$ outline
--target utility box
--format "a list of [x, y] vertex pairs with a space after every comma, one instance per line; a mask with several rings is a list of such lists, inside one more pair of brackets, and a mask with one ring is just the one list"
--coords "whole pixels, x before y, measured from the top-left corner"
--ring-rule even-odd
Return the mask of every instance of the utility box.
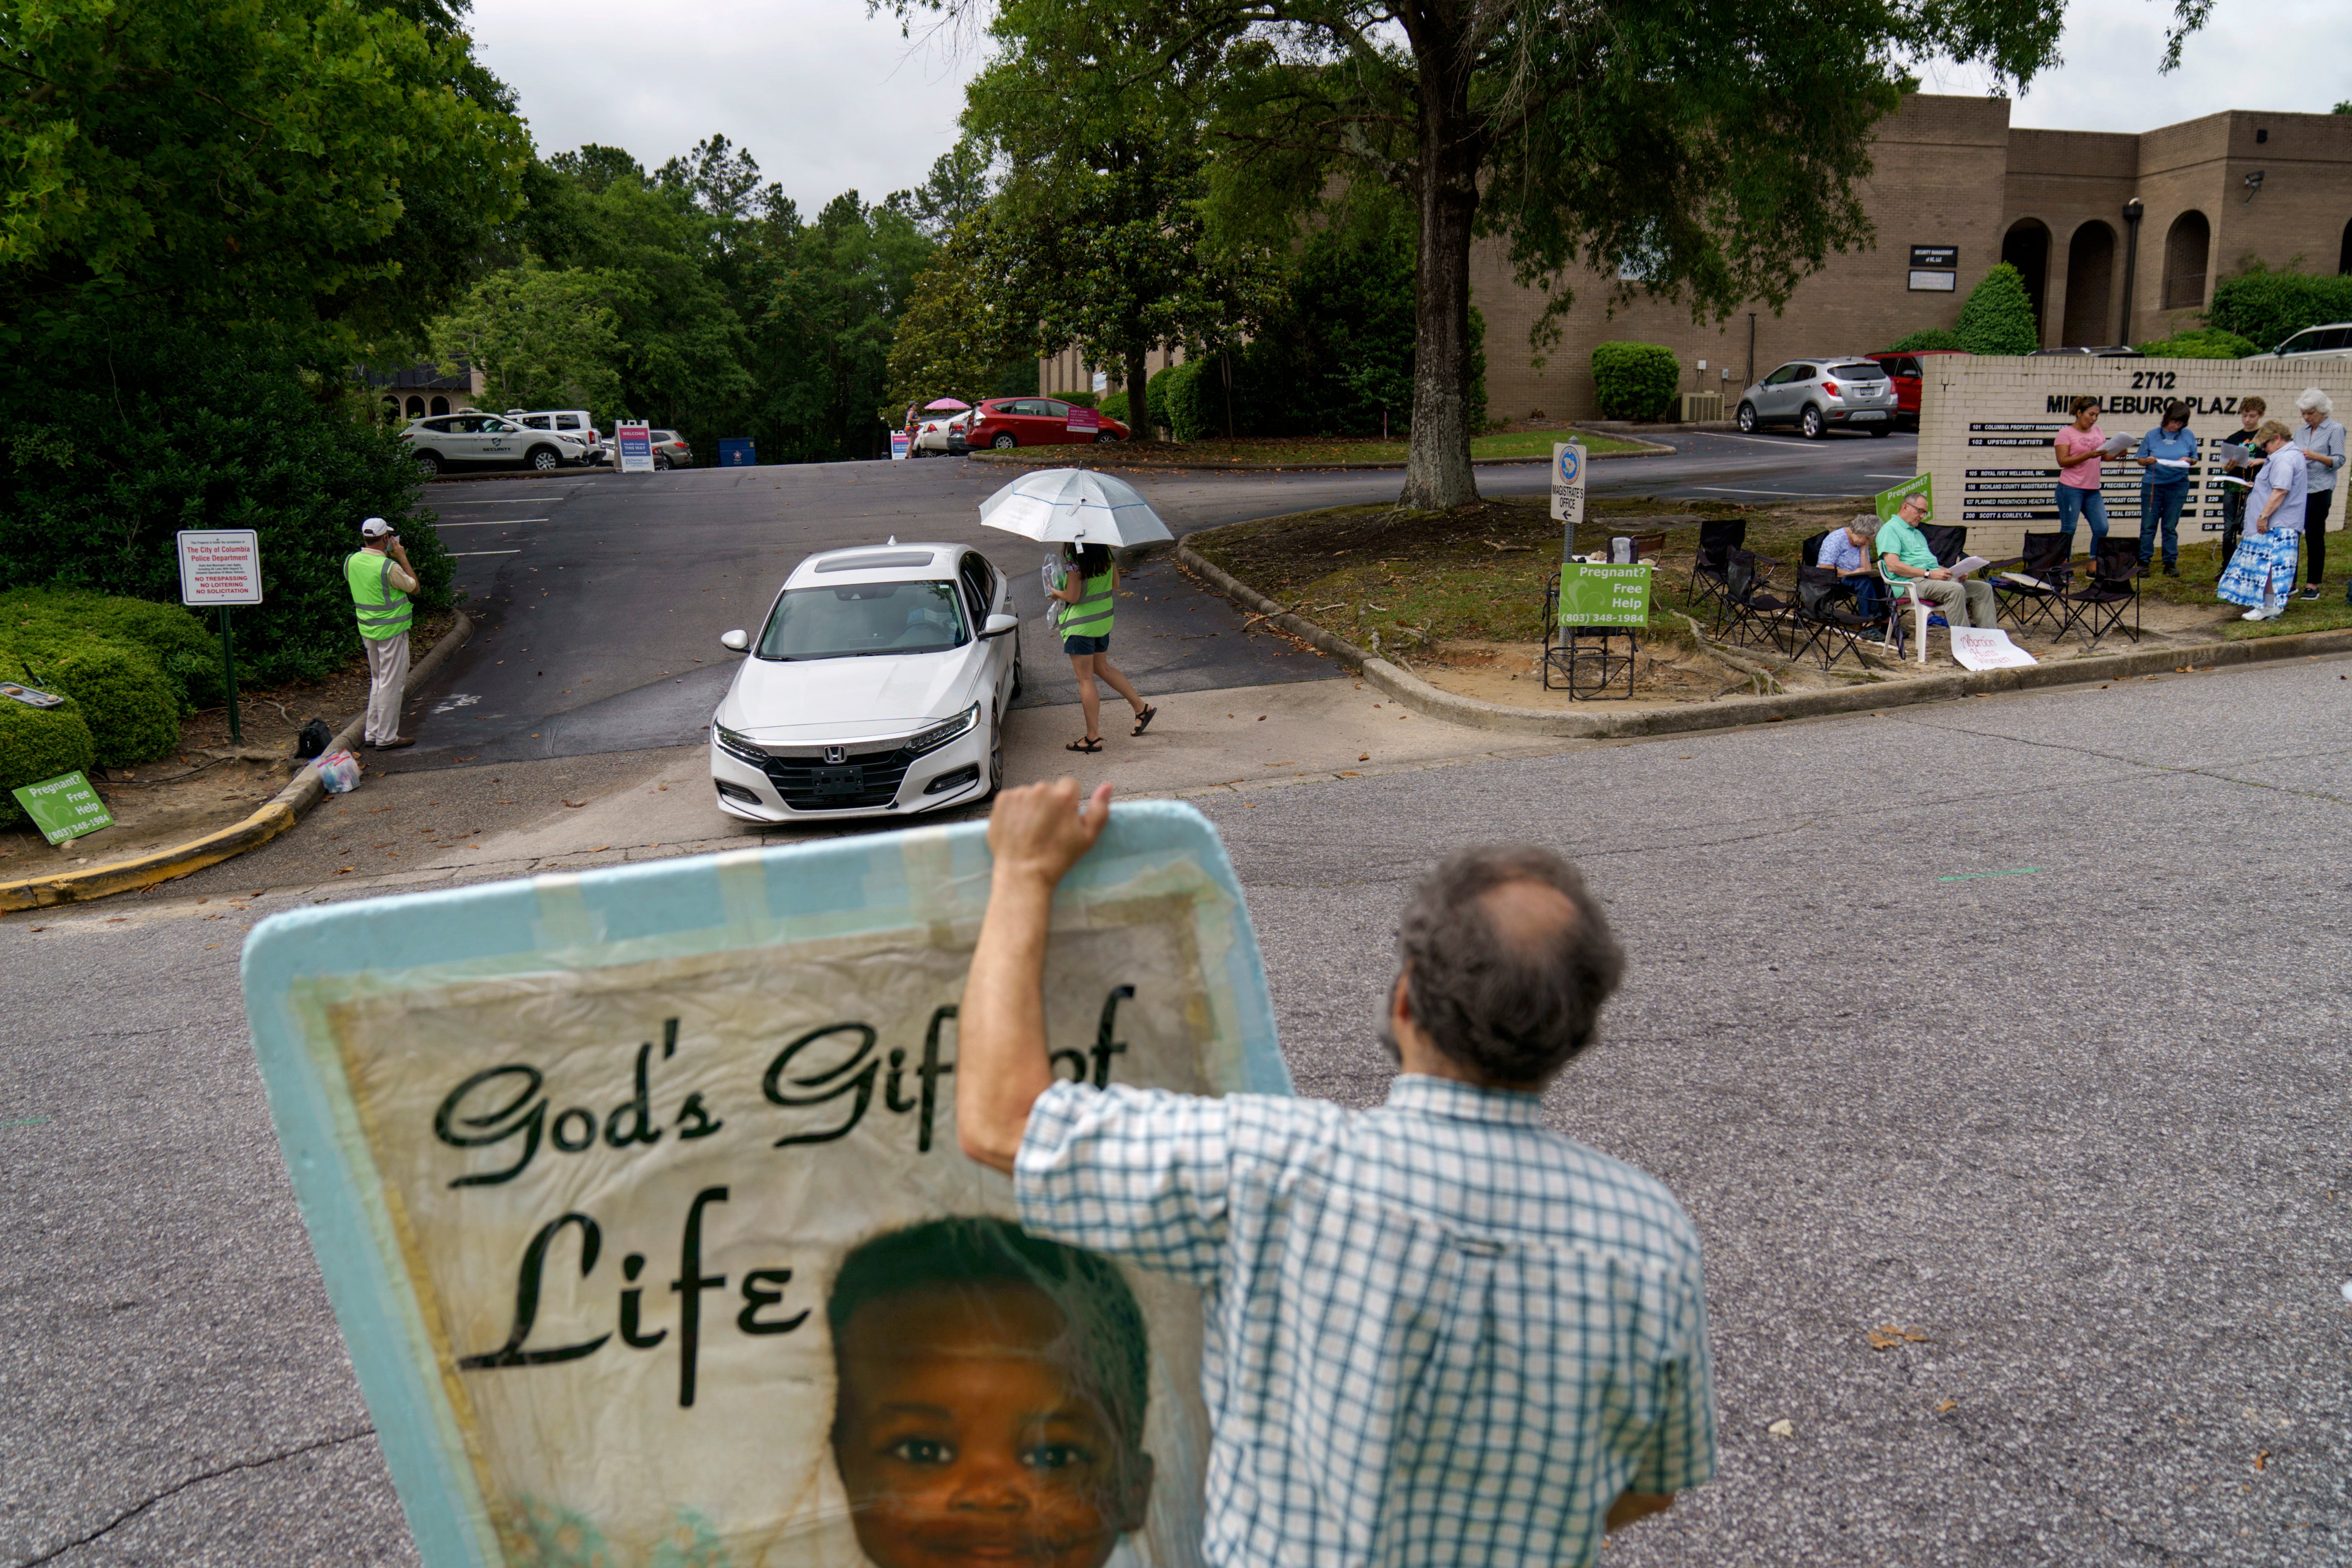
[[751, 438], [723, 438], [719, 441], [719, 467], [748, 467], [758, 466], [755, 443]]
[[1685, 392], [1681, 395], [1681, 420], [1685, 423], [1712, 422], [1724, 420], [1724, 395], [1719, 392]]

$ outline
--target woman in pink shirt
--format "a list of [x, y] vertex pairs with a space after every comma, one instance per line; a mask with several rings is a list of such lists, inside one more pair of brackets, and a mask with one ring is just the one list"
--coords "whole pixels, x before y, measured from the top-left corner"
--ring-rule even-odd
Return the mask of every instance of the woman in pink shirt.
[[2088, 519], [2092, 537], [2091, 552], [2095, 559], [2108, 533], [2108, 525], [2101, 492], [2102, 463], [2098, 455], [2107, 441], [2098, 425], [2099, 399], [2087, 395], [2075, 397], [2070, 405], [2073, 422], [2057, 432], [2053, 443], [2059, 468], [2056, 500], [2060, 533], [2071, 555], [2077, 513]]

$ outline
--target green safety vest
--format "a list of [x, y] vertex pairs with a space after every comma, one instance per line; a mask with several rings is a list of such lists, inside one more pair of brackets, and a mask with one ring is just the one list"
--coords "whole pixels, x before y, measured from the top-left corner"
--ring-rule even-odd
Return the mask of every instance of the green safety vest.
[[345, 574], [354, 600], [359, 631], [364, 639], [387, 640], [405, 634], [410, 629], [412, 612], [409, 595], [389, 585], [389, 574], [395, 563], [387, 554], [376, 555], [363, 550], [355, 552], [346, 560]]
[[1117, 574], [1113, 571], [1085, 580], [1080, 599], [1065, 610], [1058, 630], [1063, 637], [1105, 637], [1111, 633], [1114, 616], [1114, 589]]

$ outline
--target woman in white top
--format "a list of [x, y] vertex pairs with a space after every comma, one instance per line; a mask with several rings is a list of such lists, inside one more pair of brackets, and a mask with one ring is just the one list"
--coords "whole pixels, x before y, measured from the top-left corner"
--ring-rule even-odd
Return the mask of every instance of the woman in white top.
[[[2303, 550], [2307, 562], [2301, 598], [2310, 601], [2319, 597], [2319, 585], [2325, 574], [2326, 523], [2337, 474], [2346, 459], [2346, 426], [2332, 418], [2332, 400], [2323, 389], [2314, 387], [2306, 389], [2295, 401], [2303, 417], [2304, 428], [2294, 433], [2294, 444], [2306, 461], [2308, 488], [2305, 517]], [[2352, 602], [2352, 586], [2347, 586], [2347, 602]]]

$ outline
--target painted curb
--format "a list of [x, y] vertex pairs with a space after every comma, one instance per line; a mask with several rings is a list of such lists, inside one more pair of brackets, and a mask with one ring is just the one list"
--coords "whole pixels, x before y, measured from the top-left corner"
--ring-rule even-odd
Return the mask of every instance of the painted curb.
[[[182, 844], [118, 861], [72, 871], [0, 883], [0, 913], [90, 901], [117, 893], [132, 891], [193, 873], [262, 845], [293, 827], [325, 795], [315, 761], [306, 764], [277, 795], [242, 821]], [[414, 695], [470, 637], [476, 623], [458, 610], [450, 627], [412, 670], [404, 687], [403, 700]], [[347, 721], [327, 748], [329, 752], [355, 745], [364, 726], [365, 711]]]
[[[1197, 465], [1154, 465], [1130, 468], [1127, 471], [1148, 473], [1249, 472], [1322, 472], [1344, 470], [1402, 471], [1409, 466], [1403, 462], [1369, 461], [1336, 461], [1332, 462], [1284, 464], [1255, 462], [1204, 463]], [[1587, 454], [1587, 461], [1675, 456], [1677, 448], [1651, 443], [1640, 443], [1641, 450]], [[1473, 468], [1549, 464], [1549, 457], [1474, 458]], [[984, 451], [969, 454], [971, 459], [1000, 467], [1031, 468], [1041, 467]], [[1076, 461], [1061, 466], [1084, 468], [1120, 466], [1108, 457], [1097, 462]], [[1610, 433], [1608, 439], [1623, 440], [1631, 438]]]
[[1711, 704], [1619, 714], [1575, 714], [1499, 704], [1441, 690], [1389, 660], [1373, 656], [1313, 623], [1297, 616], [1208, 561], [1186, 541], [1176, 545], [1176, 559], [1219, 591], [1291, 635], [1359, 669], [1363, 678], [1409, 709], [1465, 727], [1578, 739], [1632, 738], [1731, 728], [1788, 720], [1859, 712], [1973, 696], [2085, 684], [2173, 671], [2184, 666], [2226, 667], [2352, 651], [2352, 628], [2236, 641], [2165, 647], [1978, 672], [1961, 670], [1899, 682], [1874, 683], [1836, 690], [1739, 700], [1737, 707]]

